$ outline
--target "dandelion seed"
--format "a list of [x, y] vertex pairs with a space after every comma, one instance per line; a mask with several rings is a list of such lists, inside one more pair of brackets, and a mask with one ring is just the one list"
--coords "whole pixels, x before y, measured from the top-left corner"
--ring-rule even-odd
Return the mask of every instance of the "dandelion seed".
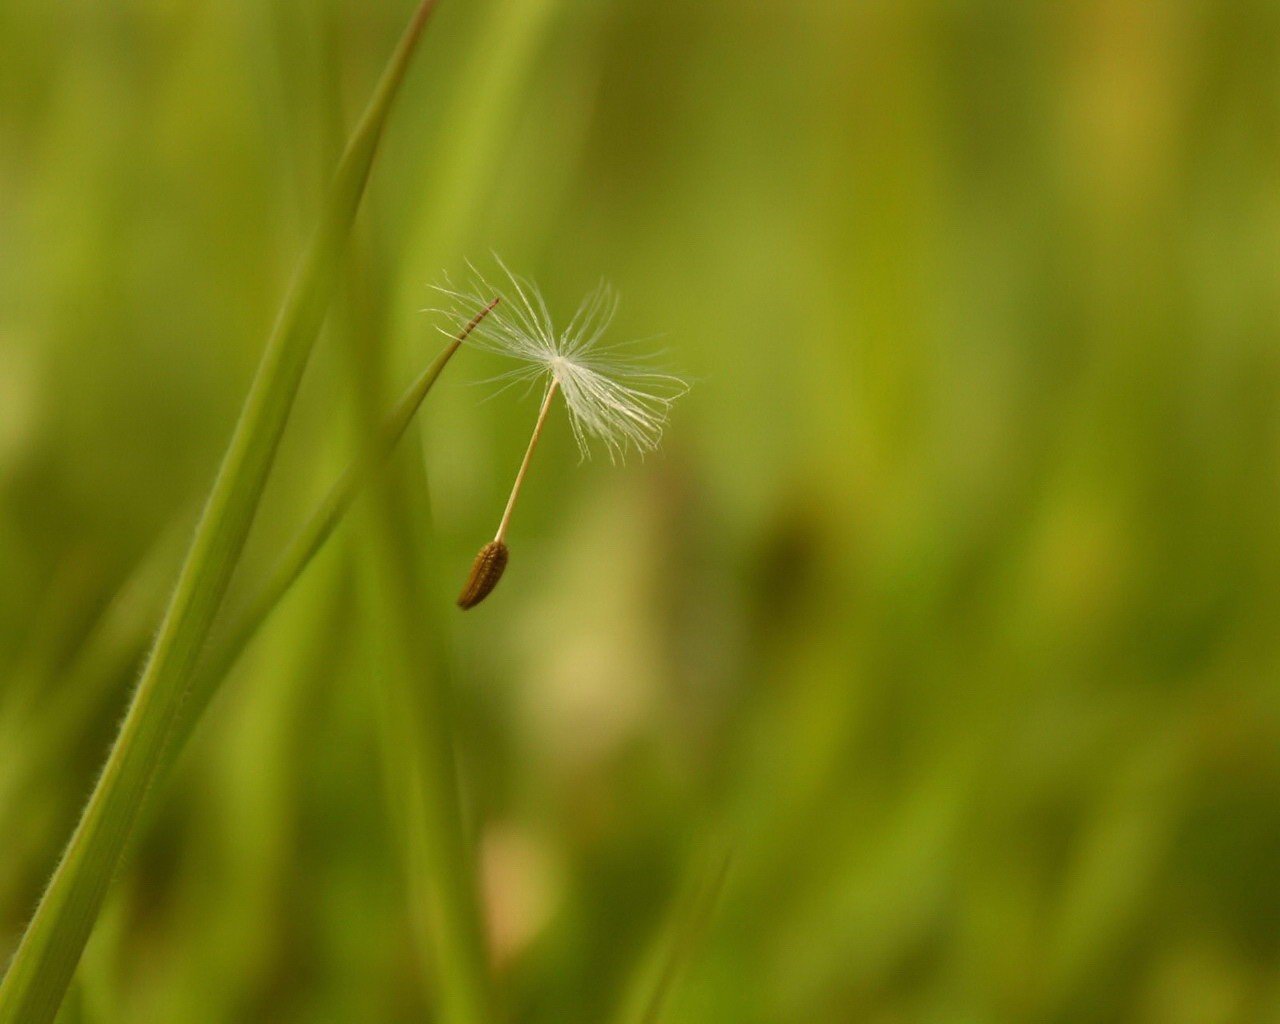
[[509, 556], [509, 551], [504, 541], [496, 540], [484, 546], [477, 555], [470, 574], [457, 602], [460, 608], [467, 610], [482, 601], [496, 586], [505, 570]]
[[[589, 457], [591, 441], [599, 442], [616, 463], [631, 450], [642, 455], [657, 448], [673, 402], [689, 389], [684, 380], [655, 368], [653, 355], [637, 351], [637, 343], [602, 343], [618, 309], [618, 294], [603, 282], [587, 297], [564, 329], [557, 332], [540, 291], [531, 282], [514, 274], [495, 256], [509, 287], [494, 288], [473, 266], [471, 290], [458, 290], [449, 282], [436, 288], [463, 309], [474, 308], [478, 295], [500, 295], [503, 301], [473, 331], [468, 344], [520, 361], [521, 365], [493, 379], [505, 389], [516, 386], [543, 387], [542, 406], [494, 541], [480, 551], [458, 603], [464, 609], [475, 606], [495, 587], [507, 563], [506, 532], [528, 467], [557, 392], [563, 395], [574, 437], [583, 458]], [[457, 309], [440, 310], [461, 327], [466, 319]]]

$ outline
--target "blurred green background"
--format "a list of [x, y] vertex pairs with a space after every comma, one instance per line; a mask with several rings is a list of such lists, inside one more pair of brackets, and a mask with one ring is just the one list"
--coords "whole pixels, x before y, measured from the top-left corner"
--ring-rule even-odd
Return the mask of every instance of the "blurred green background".
[[[438, 350], [429, 284], [494, 250], [539, 282], [562, 319], [603, 273], [624, 293], [616, 337], [661, 335], [671, 364], [695, 379], [656, 458], [580, 464], [562, 412], [552, 422], [515, 517], [509, 574], [489, 602], [464, 616], [447, 607], [499, 513], [537, 405], [474, 386], [502, 363], [464, 348], [431, 396], [404, 457], [425, 464], [431, 496], [410, 495], [429, 561], [431, 633], [446, 642], [461, 719], [459, 745], [506, 1013], [519, 1022], [601, 1021], [614, 1010], [682, 888], [726, 848], [735, 858], [718, 913], [669, 1006], [672, 1023], [1108, 1021], [1202, 1024], [1280, 1021], [1280, 531], [1280, 7], [1268, 0], [764, 0], [443, 0], [380, 154], [352, 260], [362, 295], [346, 316], [386, 345], [388, 394]], [[0, 25], [0, 958], [11, 951], [100, 765], [342, 138], [409, 12], [405, 0], [3, 0]], [[91, 1022], [429, 1020], [430, 978], [415, 953], [387, 800], [386, 724], [373, 679], [384, 624], [356, 513], [237, 669], [123, 873], [85, 957], [64, 1018]], [[332, 337], [317, 351], [237, 587], [259, 577], [354, 449], [350, 371]]]

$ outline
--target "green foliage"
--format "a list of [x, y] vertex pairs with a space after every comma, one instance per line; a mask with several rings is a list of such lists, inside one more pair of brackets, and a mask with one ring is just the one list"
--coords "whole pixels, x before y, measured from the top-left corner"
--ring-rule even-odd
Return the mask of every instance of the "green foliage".
[[241, 414], [121, 730], [73, 836], [0, 985], [0, 1020], [8, 1024], [39, 1024], [54, 1018], [100, 909], [146, 792], [153, 780], [199, 654], [241, 554], [307, 362], [333, 293], [345, 245], [391, 105], [435, 0], [424, 0], [408, 27], [340, 163], [318, 227], [302, 259], [265, 350]]
[[[656, 456], [619, 467], [579, 462], [564, 416], [552, 415], [522, 493], [503, 585], [465, 616], [451, 607], [479, 543], [491, 535], [537, 413], [536, 398], [469, 385], [508, 367], [483, 352], [460, 350], [382, 476], [248, 642], [132, 833], [63, 1012], [86, 1023], [417, 1021], [488, 1012], [467, 877], [479, 874], [498, 1020], [551, 1024], [646, 1012], [659, 991], [664, 1024], [991, 1022], [1250, 1024], [1278, 1019], [1280, 788], [1278, 445], [1280, 281], [1275, 272], [1280, 12], [1259, 0], [655, 3], [638, 0], [456, 0], [440, 6], [383, 145], [335, 313], [317, 344], [244, 549], [199, 658], [217, 653], [402, 387], [437, 353], [430, 283], [493, 250], [539, 282], [560, 318], [605, 274], [623, 293], [617, 340], [663, 333], [671, 369], [695, 380]], [[317, 220], [340, 143], [404, 22], [407, 0], [265, 0], [235, 4], [5, 0], [0, 23], [0, 961], [15, 950], [119, 727], [306, 231]], [[707, 848], [736, 851], [713, 921], [666, 975], [662, 951]], [[453, 727], [458, 786], [442, 786], [440, 722]]]

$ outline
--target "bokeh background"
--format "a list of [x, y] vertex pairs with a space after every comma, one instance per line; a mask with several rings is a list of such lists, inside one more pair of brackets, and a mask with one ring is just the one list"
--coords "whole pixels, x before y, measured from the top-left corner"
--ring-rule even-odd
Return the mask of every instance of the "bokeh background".
[[[1119, 1021], [1183, 1024], [1280, 1021], [1280, 531], [1280, 8], [1267, 0], [760, 0], [444, 0], [393, 118], [356, 239], [350, 295], [334, 318], [369, 338], [373, 377], [395, 390], [438, 349], [429, 284], [494, 250], [539, 282], [561, 318], [603, 274], [624, 293], [618, 336], [662, 336], [669, 363], [695, 380], [656, 458], [580, 464], [562, 414], [547, 431], [513, 527], [511, 570], [489, 603], [463, 617], [449, 606], [477, 546], [490, 536], [536, 411], [536, 397], [485, 399], [499, 360], [464, 349], [429, 399], [396, 478], [430, 482], [409, 496], [433, 611], [418, 624], [442, 644], [458, 697], [460, 754], [483, 871], [493, 950], [510, 1019], [529, 1023], [607, 1020], [689, 881], [729, 849], [734, 861], [720, 906], [669, 1006], [672, 1023]], [[0, 7], [0, 955], [8, 956], [100, 765], [340, 143], [409, 12], [406, 0], [6, 0]], [[369, 516], [358, 509], [234, 673], [122, 875], [80, 969], [66, 1021], [413, 1021], [430, 1019], [431, 977], [416, 954], [387, 795], [395, 765], [375, 679], [386, 620], [367, 554]], [[353, 451], [353, 370], [330, 332], [318, 349], [234, 596], [255, 580]]]

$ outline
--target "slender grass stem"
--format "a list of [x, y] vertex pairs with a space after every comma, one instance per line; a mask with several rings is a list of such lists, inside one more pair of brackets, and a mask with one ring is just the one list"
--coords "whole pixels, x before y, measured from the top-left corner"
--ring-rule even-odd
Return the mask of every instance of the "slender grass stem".
[[48, 1024], [56, 1014], [96, 920], [149, 786], [152, 782], [192, 672], [244, 546], [304, 370], [332, 296], [346, 242], [391, 107], [436, 0], [423, 0], [410, 20], [341, 159], [322, 217], [300, 262], [268, 342], [128, 712], [103, 771], [0, 986], [0, 1024]]
[[434, 975], [434, 998], [442, 1021], [452, 1024], [487, 1024], [496, 1018], [475, 865], [474, 843], [464, 810], [457, 758], [453, 682], [437, 615], [428, 608], [420, 564], [420, 548], [413, 540], [419, 509], [409, 507], [403, 487], [387, 486], [373, 503], [367, 537], [378, 633], [386, 654], [386, 665], [377, 677], [384, 711], [381, 748], [386, 759], [391, 816], [397, 830], [414, 924], [422, 928]]
[[[428, 576], [430, 511], [423, 460], [407, 450], [373, 480], [359, 538], [370, 609], [370, 634], [381, 663], [372, 680], [381, 705], [380, 747], [385, 763], [390, 816], [406, 881], [406, 900], [429, 974], [427, 988], [440, 1020], [449, 1024], [487, 1024], [494, 1020], [494, 1002], [474, 860], [474, 846], [464, 810], [457, 762], [453, 683], [445, 629], [429, 596]], [[364, 283], [354, 273], [348, 287], [352, 305], [343, 307], [343, 348], [349, 359], [359, 431], [367, 437], [375, 430], [381, 382], [388, 356], [386, 334], [370, 327], [375, 318]]]
[[616, 1024], [658, 1024], [677, 984], [693, 959], [717, 908], [731, 866], [731, 856], [726, 852], [678, 900], [651, 956], [642, 962], [630, 992], [614, 1019]]

